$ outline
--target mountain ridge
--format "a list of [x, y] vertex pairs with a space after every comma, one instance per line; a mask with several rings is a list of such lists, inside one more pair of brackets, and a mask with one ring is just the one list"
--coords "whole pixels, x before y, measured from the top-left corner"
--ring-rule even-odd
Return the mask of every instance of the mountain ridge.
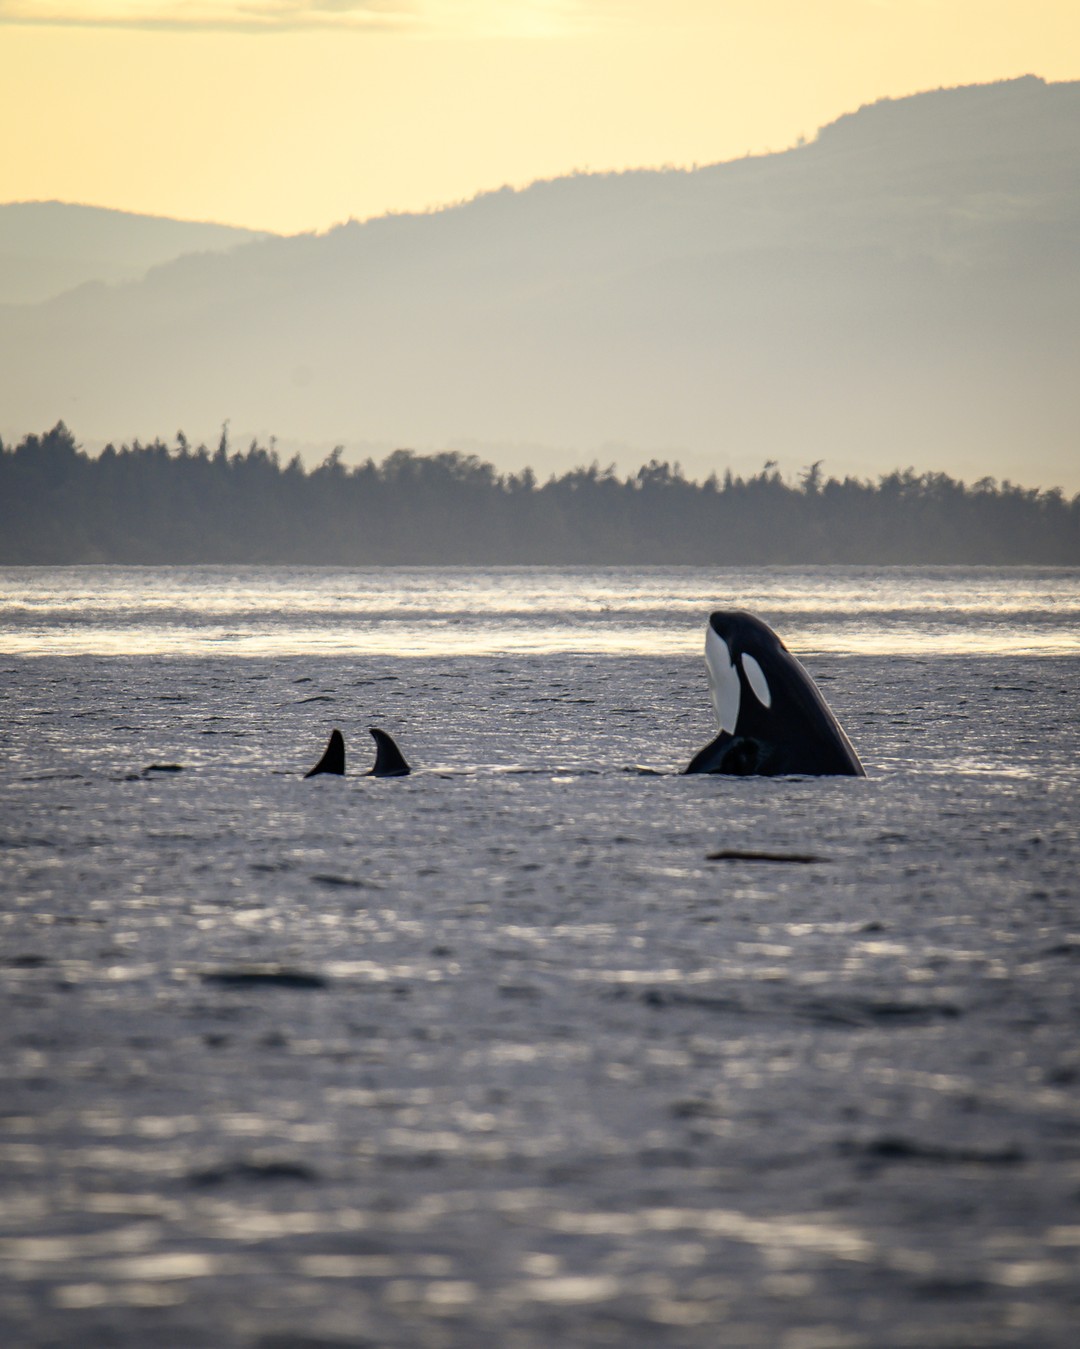
[[590, 451], [617, 442], [639, 462], [653, 452], [681, 457], [694, 468], [755, 465], [794, 454], [863, 472], [918, 462], [968, 478], [1017, 476], [1017, 455], [1043, 482], [1058, 482], [1075, 455], [1080, 322], [1080, 85], [1025, 79], [877, 102], [837, 120], [798, 148], [691, 170], [643, 170], [564, 177], [485, 194], [440, 211], [377, 217], [316, 234], [257, 239], [229, 252], [185, 256], [154, 267], [139, 281], [70, 292], [41, 306], [0, 312], [0, 352], [19, 376], [19, 397], [4, 391], [5, 420], [17, 430], [66, 419], [92, 436], [156, 435], [183, 424], [203, 436], [224, 421], [266, 439], [450, 446], [523, 441]]
[[266, 232], [200, 221], [190, 221], [82, 204], [52, 200], [0, 203], [0, 304], [38, 304], [84, 284], [139, 280], [150, 267], [186, 252], [220, 251], [268, 236]]

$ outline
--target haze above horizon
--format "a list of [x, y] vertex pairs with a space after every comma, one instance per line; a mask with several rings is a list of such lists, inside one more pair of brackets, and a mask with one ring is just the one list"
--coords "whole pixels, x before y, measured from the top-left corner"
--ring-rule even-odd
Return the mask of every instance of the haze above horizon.
[[926, 89], [996, 81], [1032, 72], [1052, 82], [1080, 76], [1080, 10], [1072, 0], [938, 0], [907, 6], [868, 0], [829, 0], [810, 6], [790, 0], [664, 0], [372, 0], [22, 0], [0, 0], [0, 125], [12, 128], [0, 157], [0, 201], [61, 200], [187, 220], [204, 220], [290, 234], [393, 212], [427, 210], [494, 189], [574, 172], [715, 163], [788, 147], [861, 105]]

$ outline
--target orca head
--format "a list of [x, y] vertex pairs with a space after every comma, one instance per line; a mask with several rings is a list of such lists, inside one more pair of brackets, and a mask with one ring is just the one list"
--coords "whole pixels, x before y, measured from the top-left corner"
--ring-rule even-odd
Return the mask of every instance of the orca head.
[[786, 654], [786, 649], [769, 627], [753, 615], [743, 611], [717, 611], [710, 615], [706, 636], [705, 653], [712, 699], [719, 730], [735, 736], [742, 714], [771, 710], [775, 694], [766, 672], [777, 652]]
[[719, 732], [717, 738], [694, 757], [686, 771], [765, 775], [866, 775], [859, 758], [810, 675], [765, 622], [746, 611], [718, 611], [710, 615], [706, 636], [706, 659]]

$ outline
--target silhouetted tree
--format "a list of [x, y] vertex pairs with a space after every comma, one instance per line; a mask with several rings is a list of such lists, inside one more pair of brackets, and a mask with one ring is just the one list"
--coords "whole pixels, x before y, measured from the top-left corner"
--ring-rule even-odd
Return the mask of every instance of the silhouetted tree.
[[871, 481], [825, 478], [820, 460], [803, 470], [797, 483], [785, 482], [774, 460], [746, 479], [727, 472], [696, 484], [676, 464], [654, 460], [625, 478], [597, 463], [538, 482], [532, 470], [503, 475], [475, 456], [451, 452], [422, 456], [406, 449], [349, 467], [339, 445], [311, 472], [295, 456], [282, 468], [276, 449], [252, 442], [245, 452], [230, 450], [227, 423], [212, 454], [178, 432], [171, 450], [163, 441], [106, 448], [95, 458], [84, 454], [61, 421], [51, 431], [0, 447], [0, 563], [120, 563], [491, 564], [504, 563], [605, 564], [926, 563], [949, 564], [1080, 564], [1080, 499], [984, 478], [969, 487], [945, 474], [898, 470]]

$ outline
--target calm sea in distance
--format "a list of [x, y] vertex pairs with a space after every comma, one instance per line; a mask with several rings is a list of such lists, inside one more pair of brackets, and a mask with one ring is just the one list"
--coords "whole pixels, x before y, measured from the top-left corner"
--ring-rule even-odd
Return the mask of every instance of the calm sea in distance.
[[796, 651], [861, 654], [1062, 654], [1080, 651], [1080, 570], [1034, 568], [604, 568], [387, 568], [357, 569], [266, 567], [0, 568], [0, 651], [25, 655], [158, 654], [275, 656], [301, 654], [466, 655], [571, 651], [604, 654], [660, 655], [700, 649], [704, 621], [712, 608], [745, 608], [762, 614]]

